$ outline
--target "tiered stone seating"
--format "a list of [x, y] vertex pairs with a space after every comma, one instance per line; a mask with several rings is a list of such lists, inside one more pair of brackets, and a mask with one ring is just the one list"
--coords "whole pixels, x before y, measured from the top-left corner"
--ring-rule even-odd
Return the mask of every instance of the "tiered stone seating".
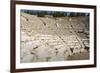
[[[78, 18], [80, 17], [62, 17], [58, 18], [48, 17], [38, 17], [35, 15], [30, 15], [25, 13], [21, 13], [21, 44], [21, 62], [38, 62], [55, 61], [63, 61], [67, 60], [82, 59], [88, 59], [89, 55], [89, 51], [88, 53], [86, 49], [84, 49], [85, 45], [87, 47], [89, 47], [89, 39], [86, 37], [87, 35], [83, 33], [83, 31], [84, 29], [88, 30], [87, 27], [85, 28], [85, 24], [88, 24], [88, 22], [86, 23], [84, 17]], [[86, 53], [87, 54], [83, 57], [82, 55], [84, 55]], [[89, 31], [85, 31], [88, 33], [89, 33]], [[81, 56], [76, 56], [79, 55]], [[81, 58], [76, 58], [79, 57]], [[84, 51], [85, 53], [83, 53]], [[82, 54], [80, 54], [81, 52]]]

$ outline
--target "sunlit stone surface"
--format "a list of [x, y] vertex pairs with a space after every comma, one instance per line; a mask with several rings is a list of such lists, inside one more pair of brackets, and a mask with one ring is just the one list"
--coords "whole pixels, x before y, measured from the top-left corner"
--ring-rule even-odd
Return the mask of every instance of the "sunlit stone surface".
[[54, 18], [49, 16], [43, 17], [38, 17], [34, 15], [30, 15], [25, 13], [21, 13], [21, 49], [20, 47], [21, 54], [21, 58], [20, 56], [21, 63], [39, 62], [56, 61], [61, 61], [78, 60], [82, 60], [89, 59], [89, 27], [86, 27], [86, 25], [89, 25], [88, 18], [89, 17], [62, 17]]

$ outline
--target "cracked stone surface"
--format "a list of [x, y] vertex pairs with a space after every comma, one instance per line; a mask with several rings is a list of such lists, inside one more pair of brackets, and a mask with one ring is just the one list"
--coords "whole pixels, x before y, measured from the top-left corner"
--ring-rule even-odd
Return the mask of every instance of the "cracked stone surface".
[[37, 17], [36, 15], [32, 15], [24, 13], [21, 12], [21, 49], [20, 47], [21, 55], [20, 57], [21, 63], [39, 62], [57, 61], [61, 61], [78, 60], [82, 60], [89, 59], [89, 27], [89, 18], [85, 16], [84, 17], [80, 16], [82, 17], [57, 17], [55, 18], [47, 16], [45, 17]]

